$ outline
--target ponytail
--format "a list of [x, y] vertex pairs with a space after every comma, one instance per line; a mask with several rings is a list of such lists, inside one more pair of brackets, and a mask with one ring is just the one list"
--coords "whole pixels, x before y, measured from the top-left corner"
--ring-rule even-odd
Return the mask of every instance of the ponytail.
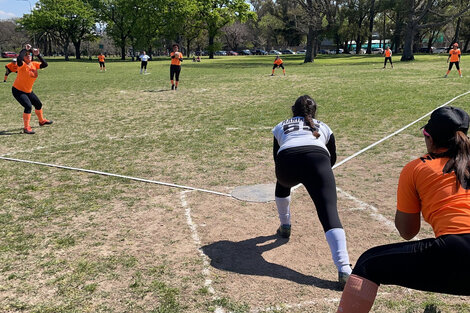
[[470, 140], [465, 133], [461, 131], [457, 131], [453, 139], [454, 142], [450, 145], [449, 150], [442, 155], [450, 158], [446, 164], [443, 169], [443, 173], [448, 173], [455, 172], [456, 178], [456, 186], [457, 190], [460, 186], [465, 189], [470, 189]]
[[320, 135], [318, 130], [313, 121], [313, 119], [316, 116], [317, 104], [314, 99], [307, 95], [305, 95], [298, 98], [295, 103], [292, 107], [292, 109], [294, 116], [299, 116], [303, 117], [307, 124], [310, 128], [314, 137], [319, 139]]

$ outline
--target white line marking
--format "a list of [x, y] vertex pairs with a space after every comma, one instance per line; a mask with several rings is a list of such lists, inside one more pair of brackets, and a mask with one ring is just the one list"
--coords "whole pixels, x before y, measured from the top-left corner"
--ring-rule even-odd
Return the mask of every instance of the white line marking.
[[[197, 227], [194, 223], [191, 216], [191, 209], [187, 203], [186, 198], [186, 193], [190, 192], [192, 191], [181, 191], [180, 195], [182, 206], [185, 210], [185, 214], [187, 223], [191, 231], [191, 235], [194, 243], [196, 246], [200, 256], [203, 262], [203, 268], [202, 272], [205, 277], [205, 286], [210, 294], [214, 296], [213, 298], [216, 299], [215, 292], [212, 286], [212, 281], [210, 278], [210, 269], [209, 271], [210, 264], [208, 256], [204, 254], [203, 250], [201, 248], [201, 241], [197, 231]], [[218, 313], [223, 313], [226, 311], [220, 307], [216, 307], [215, 312]]]
[[95, 174], [106, 176], [116, 177], [121, 178], [133, 180], [141, 182], [151, 183], [161, 185], [178, 188], [191, 190], [204, 192], [223, 196], [232, 197], [228, 194], [214, 191], [192, 187], [163, 182], [146, 179], [116, 174], [111, 173], [92, 170], [71, 167], [46, 163], [33, 161], [24, 160], [5, 157], [0, 157], [0, 159], [17, 162], [33, 164], [51, 167], [64, 169]]

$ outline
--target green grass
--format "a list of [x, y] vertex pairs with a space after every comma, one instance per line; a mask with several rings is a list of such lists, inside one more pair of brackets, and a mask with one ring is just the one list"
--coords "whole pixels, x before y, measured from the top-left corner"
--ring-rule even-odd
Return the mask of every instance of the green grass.
[[[43, 103], [45, 116], [55, 121], [52, 126], [38, 128], [36, 116], [31, 119], [36, 135], [22, 135], [22, 108], [11, 95], [11, 86], [16, 74], [10, 74], [7, 84], [0, 85], [0, 154], [16, 158], [102, 171], [225, 192], [227, 187], [273, 182], [271, 128], [289, 115], [290, 107], [299, 95], [310, 94], [319, 104], [318, 118], [326, 122], [335, 132], [340, 160], [378, 140], [427, 113], [452, 98], [469, 90], [469, 77], [458, 78], [455, 69], [447, 79], [442, 79], [447, 67], [445, 55], [418, 56], [414, 62], [401, 63], [395, 55], [395, 69], [382, 70], [383, 58], [376, 56], [321, 56], [312, 64], [303, 64], [301, 56], [284, 56], [287, 77], [279, 70], [270, 78], [273, 56], [221, 57], [196, 63], [187, 60], [183, 63], [179, 91], [169, 91], [169, 60], [163, 57], [149, 63], [147, 75], [139, 75], [139, 62], [107, 60], [107, 72], [100, 74], [98, 62], [49, 60], [49, 67], [40, 72], [33, 89]], [[0, 312], [211, 312], [218, 306], [234, 312], [248, 312], [251, 306], [235, 296], [214, 299], [204, 284], [203, 265], [193, 243], [180, 206], [179, 190], [120, 179], [0, 160]], [[470, 312], [464, 301], [439, 297], [430, 299], [421, 296], [418, 300], [378, 300], [377, 310], [385, 312], [422, 312], [426, 306], [436, 305], [443, 312]], [[408, 144], [400, 140], [382, 144], [359, 158], [380, 160], [384, 167], [395, 171], [416, 154], [407, 152]], [[368, 175], [344, 170], [337, 173], [338, 187], [349, 190], [344, 181], [357, 179], [369, 186], [389, 183], [386, 174], [372, 172]], [[411, 140], [420, 140], [419, 128], [424, 122], [403, 132]], [[468, 98], [463, 97], [452, 104], [470, 110]], [[371, 193], [365, 202], [379, 201], [381, 196]], [[179, 246], [191, 247], [180, 253]], [[463, 55], [463, 72], [466, 76], [465, 59]], [[392, 157], [390, 151], [402, 153]]]

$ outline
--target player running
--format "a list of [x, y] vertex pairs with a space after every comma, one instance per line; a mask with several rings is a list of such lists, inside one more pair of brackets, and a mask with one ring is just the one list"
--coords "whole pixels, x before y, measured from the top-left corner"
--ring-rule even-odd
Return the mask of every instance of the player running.
[[[24, 108], [23, 118], [24, 124], [23, 132], [27, 134], [33, 134], [35, 133], [30, 126], [31, 113], [33, 105], [35, 108], [35, 112], [38, 118], [40, 126], [48, 125], [53, 123], [52, 121], [48, 120], [43, 117], [42, 103], [32, 90], [33, 85], [38, 76], [38, 69], [42, 69], [48, 67], [47, 63], [40, 54], [37, 48], [32, 49], [31, 45], [27, 44], [24, 49], [21, 50], [17, 59], [18, 70], [17, 75], [12, 88], [12, 93], [15, 98]], [[42, 62], [33, 62], [32, 59], [31, 53], [38, 58]]]
[[463, 109], [452, 107], [442, 107], [432, 113], [430, 119], [423, 129], [424, 139], [428, 154], [409, 162], [402, 170], [398, 183], [395, 225], [401, 237], [406, 240], [411, 240], [419, 233], [421, 225], [421, 217], [432, 226], [435, 237], [391, 244], [371, 248], [361, 255], [344, 289], [337, 313], [365, 313], [371, 310], [380, 284], [397, 285], [418, 290], [466, 296], [470, 296], [470, 285], [468, 279], [470, 275], [469, 259], [470, 255], [470, 141], [467, 135], [469, 124], [469, 116]]
[[277, 55], [274, 61], [274, 66], [273, 64], [272, 72], [271, 76], [274, 76], [274, 73], [275, 69], [281, 67], [283, 71], [284, 77], [285, 75], [285, 69], [283, 65], [283, 60]]
[[7, 80], [8, 75], [13, 72], [16, 73], [17, 73], [18, 68], [17, 63], [17, 59], [13, 57], [12, 62], [11, 62], [6, 65], [5, 66], [6, 72], [4, 78], [4, 82], [8, 81]]
[[392, 56], [392, 52], [389, 46], [387, 46], [384, 52], [385, 59], [384, 62], [384, 68], [383, 66], [384, 70], [386, 67], [387, 61], [389, 61], [391, 65], [392, 70], [393, 69]]
[[278, 235], [284, 238], [289, 238], [291, 234], [290, 195], [292, 187], [300, 183], [304, 185], [314, 203], [330, 249], [334, 263], [338, 271], [338, 279], [341, 286], [345, 284], [352, 270], [350, 265], [346, 242], [346, 237], [337, 210], [337, 199], [335, 179], [332, 168], [336, 161], [336, 148], [334, 135], [329, 127], [324, 123], [315, 119], [318, 104], [310, 97], [305, 95], [298, 98], [292, 108], [293, 117], [279, 123], [272, 131], [274, 135], [273, 150], [276, 177], [275, 200], [281, 225], [277, 231]]
[[[447, 77], [453, 66], [455, 64], [456, 67], [459, 73], [459, 77], [463, 77], [460, 68], [461, 51], [458, 47], [458, 43], [454, 43], [453, 45], [453, 49], [449, 49], [449, 55], [447, 61], [447, 63], [449, 63], [449, 66], [447, 71], [444, 77], [447, 78]], [[449, 61], [449, 59], [450, 60], [450, 64]]]
[[144, 70], [144, 74], [148, 73], [147, 72], [147, 64], [150, 57], [150, 56], [147, 55], [145, 51], [143, 51], [141, 55], [139, 57], [141, 61], [141, 66], [140, 73], [141, 75], [143, 70]]
[[[173, 90], [177, 90], [179, 82], [179, 77], [181, 69], [181, 62], [183, 62], [183, 56], [181, 52], [178, 52], [179, 48], [178, 44], [173, 44], [172, 49], [173, 47], [173, 52], [170, 53], [171, 60], [170, 71], [170, 75], [171, 89]], [[175, 82], [174, 80], [175, 77]]]
[[105, 62], [105, 57], [101, 52], [98, 56], [98, 59], [100, 67], [100, 72], [102, 71], [106, 71]]

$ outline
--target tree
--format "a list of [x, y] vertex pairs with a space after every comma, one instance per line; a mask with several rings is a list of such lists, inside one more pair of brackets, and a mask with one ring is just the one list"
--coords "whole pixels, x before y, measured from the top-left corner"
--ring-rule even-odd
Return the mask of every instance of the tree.
[[23, 31], [17, 27], [17, 22], [14, 20], [4, 20], [0, 22], [0, 51], [19, 51], [27, 40], [29, 40], [27, 35], [25, 31]]

